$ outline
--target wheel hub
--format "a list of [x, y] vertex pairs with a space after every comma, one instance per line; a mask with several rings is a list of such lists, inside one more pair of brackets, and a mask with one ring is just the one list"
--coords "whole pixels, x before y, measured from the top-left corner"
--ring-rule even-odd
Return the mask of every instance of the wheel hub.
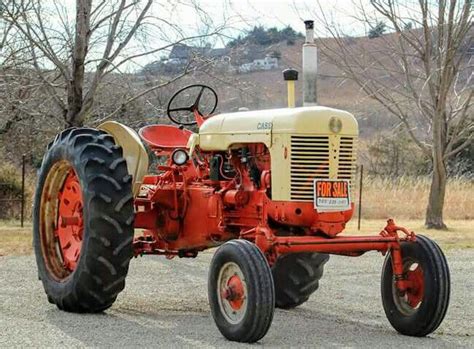
[[411, 307], [416, 308], [421, 302], [423, 298], [424, 294], [424, 277], [422, 268], [418, 264], [414, 270], [407, 271], [406, 275], [406, 279], [409, 281], [411, 285], [408, 289], [406, 294], [408, 303]]
[[394, 294], [393, 294], [395, 303], [400, 312], [407, 316], [414, 314], [419, 309], [424, 297], [424, 273], [422, 267], [417, 261], [411, 260], [407, 260], [404, 264], [404, 280], [407, 283], [408, 287], [403, 291], [398, 290], [395, 283], [393, 288]]
[[219, 275], [217, 285], [218, 302], [222, 313], [228, 322], [235, 324], [239, 323], [245, 316], [247, 308], [247, 287], [244, 276], [239, 266], [233, 262], [228, 262], [222, 266]]
[[59, 243], [59, 248], [62, 256], [64, 268], [72, 272], [75, 270], [80, 254], [83, 238], [83, 201], [80, 183], [74, 171], [71, 168], [66, 177], [62, 188], [58, 194], [58, 199], [59, 203], [58, 208], [57, 228], [55, 234]]
[[222, 297], [226, 299], [234, 310], [238, 310], [242, 307], [245, 297], [244, 291], [245, 293], [244, 287], [242, 281], [238, 275], [233, 275], [229, 280], [224, 290], [224, 293]]

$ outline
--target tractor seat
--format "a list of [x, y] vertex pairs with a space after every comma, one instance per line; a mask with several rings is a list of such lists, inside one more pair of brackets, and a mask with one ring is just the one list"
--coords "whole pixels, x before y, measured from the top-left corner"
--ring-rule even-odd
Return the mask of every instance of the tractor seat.
[[146, 126], [140, 129], [139, 132], [140, 137], [152, 148], [158, 148], [167, 150], [177, 148], [187, 148], [188, 139], [194, 133], [186, 129], [181, 129], [177, 127], [169, 125], [149, 125], [151, 126]]

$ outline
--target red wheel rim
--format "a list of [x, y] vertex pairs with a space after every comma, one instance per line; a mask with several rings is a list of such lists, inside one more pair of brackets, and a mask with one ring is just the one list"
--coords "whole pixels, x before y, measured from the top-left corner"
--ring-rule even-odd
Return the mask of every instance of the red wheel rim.
[[406, 279], [410, 282], [411, 286], [407, 289], [407, 301], [410, 306], [416, 309], [423, 300], [424, 292], [424, 274], [422, 269], [420, 265], [417, 263], [411, 265], [409, 270], [406, 273]]
[[59, 203], [58, 208], [58, 214], [55, 235], [57, 236], [65, 270], [74, 271], [76, 267], [79, 258], [82, 245], [83, 235], [83, 201], [80, 183], [73, 169], [70, 169], [65, 179], [62, 189], [59, 191], [58, 198]]
[[406, 290], [402, 292], [397, 289], [395, 279], [393, 283], [393, 295], [395, 304], [400, 312], [407, 316], [410, 316], [417, 312], [423, 301], [424, 295], [424, 274], [423, 269], [418, 261], [412, 259], [404, 260], [403, 270], [404, 269], [405, 280], [408, 286]]
[[58, 281], [63, 281], [75, 270], [80, 257], [84, 231], [83, 204], [82, 191], [78, 177], [70, 162], [65, 160], [60, 160], [52, 165], [43, 183], [39, 213], [39, 235], [44, 263], [51, 277]]

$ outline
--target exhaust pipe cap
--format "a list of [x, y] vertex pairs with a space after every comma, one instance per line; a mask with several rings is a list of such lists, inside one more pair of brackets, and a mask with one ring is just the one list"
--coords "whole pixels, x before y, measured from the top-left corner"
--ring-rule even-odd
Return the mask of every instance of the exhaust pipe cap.
[[283, 70], [283, 76], [285, 81], [294, 81], [298, 80], [298, 71], [294, 69], [290, 68]]

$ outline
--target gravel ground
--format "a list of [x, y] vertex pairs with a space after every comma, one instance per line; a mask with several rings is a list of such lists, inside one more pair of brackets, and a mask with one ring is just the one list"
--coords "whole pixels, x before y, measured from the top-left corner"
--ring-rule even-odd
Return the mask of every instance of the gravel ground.
[[[125, 291], [121, 293], [116, 303], [105, 314], [83, 315], [62, 312], [48, 303], [40, 282], [36, 278], [36, 267], [33, 256], [12, 257], [0, 257], [0, 347], [28, 347], [32, 346], [51, 347], [152, 347], [240, 347], [245, 345], [228, 342], [220, 334], [214, 324], [209, 310], [206, 287], [208, 266], [212, 253], [207, 251], [194, 260], [167, 260], [162, 257], [145, 257], [132, 261]], [[380, 300], [380, 272], [383, 261], [379, 254], [371, 253], [356, 259], [333, 256], [326, 266], [326, 271], [319, 289], [305, 305], [290, 311], [276, 310], [272, 327], [260, 344], [271, 347], [414, 347], [474, 347], [474, 277], [474, 250], [451, 250], [447, 252], [452, 276], [452, 294], [450, 307], [443, 323], [435, 333], [426, 338], [412, 338], [397, 334], [386, 320]]]

